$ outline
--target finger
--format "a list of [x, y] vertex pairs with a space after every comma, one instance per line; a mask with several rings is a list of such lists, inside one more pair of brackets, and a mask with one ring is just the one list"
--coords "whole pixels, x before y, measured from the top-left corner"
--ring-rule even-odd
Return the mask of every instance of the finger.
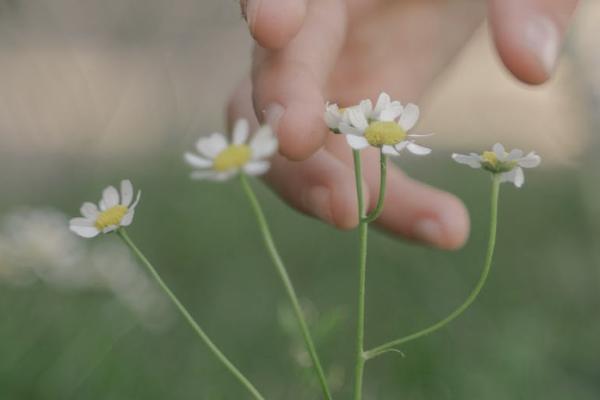
[[299, 31], [303, 23], [306, 12], [306, 0], [241, 0], [242, 13], [247, 22], [251, 34], [260, 46], [271, 49], [277, 49], [286, 45]]
[[[301, 161], [291, 161], [281, 156], [277, 156], [273, 161], [273, 167], [267, 175], [266, 180], [283, 199], [300, 211], [318, 218], [340, 229], [350, 229], [356, 227], [358, 223], [357, 198], [353, 170], [325, 150], [321, 149], [307, 160]], [[364, 194], [365, 201], [369, 201], [368, 193]]]
[[[266, 180], [280, 196], [298, 210], [309, 215], [313, 216], [341, 229], [349, 229], [354, 227], [358, 224], [357, 201], [353, 172], [348, 166], [324, 150], [320, 150], [309, 159], [301, 162], [290, 161], [281, 156], [275, 157], [270, 172], [266, 175]], [[238, 86], [231, 99], [228, 108], [228, 123], [230, 128], [238, 118], [248, 118], [254, 130], [259, 124], [255, 117], [250, 100], [251, 85], [250, 80], [246, 79]], [[366, 201], [370, 200], [365, 195]]]
[[490, 0], [489, 17], [495, 42], [500, 56], [505, 65], [518, 79], [531, 84], [539, 84], [545, 82], [552, 74], [556, 66], [562, 42], [570, 20], [576, 8], [578, 0]]
[[343, 42], [345, 25], [343, 3], [339, 0], [316, 0], [309, 3], [304, 25], [296, 37], [280, 51], [270, 51], [256, 48], [253, 72], [253, 101], [257, 116], [261, 121], [268, 117], [279, 136], [281, 154], [293, 160], [300, 160], [308, 158], [322, 145], [327, 130], [323, 119], [323, 99], [322, 88], [334, 64]]
[[[330, 135], [325, 150], [320, 150], [308, 160], [301, 162], [294, 162], [278, 156], [274, 161], [272, 168], [267, 177], [268, 183], [287, 201], [293, 206], [303, 212], [321, 219], [341, 229], [349, 229], [356, 226], [358, 219], [352, 153], [342, 137]], [[390, 232], [445, 249], [459, 248], [465, 241], [469, 230], [468, 215], [460, 200], [449, 194], [419, 183], [407, 177], [394, 167], [390, 165], [383, 213], [377, 222]], [[363, 151], [363, 169], [365, 193], [365, 201], [372, 209], [376, 203], [379, 187], [379, 164], [377, 151]], [[250, 82], [246, 81], [239, 86], [230, 105], [228, 114], [231, 121], [241, 117], [253, 117], [250, 102], [243, 100], [249, 98]], [[256, 124], [256, 118], [250, 118]]]
[[[469, 233], [469, 217], [466, 208], [458, 198], [451, 194], [414, 180], [407, 176], [391, 163], [388, 166], [386, 191], [383, 212], [376, 222], [382, 227], [394, 234], [444, 249], [456, 249], [464, 245]], [[367, 185], [370, 201], [370, 210], [377, 204], [380, 181], [379, 152], [373, 148], [363, 152], [363, 175]], [[339, 140], [328, 140], [326, 148], [348, 165], [352, 162], [347, 145]]]

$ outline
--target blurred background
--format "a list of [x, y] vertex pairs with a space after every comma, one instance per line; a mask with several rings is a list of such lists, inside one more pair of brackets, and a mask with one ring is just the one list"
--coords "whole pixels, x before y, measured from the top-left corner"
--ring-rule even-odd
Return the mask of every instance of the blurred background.
[[[223, 128], [223, 106], [229, 93], [248, 66], [251, 43], [236, 0], [52, 1], [0, 0], [0, 400], [92, 399], [240, 399], [248, 396], [200, 343], [113, 235], [85, 242], [66, 231], [68, 218], [77, 214], [81, 202], [98, 198], [101, 189], [126, 177], [145, 192], [130, 233], [212, 337], [270, 399], [316, 399], [318, 391], [280, 285], [260, 240], [252, 214], [238, 185], [191, 184], [180, 154], [201, 134]], [[499, 64], [484, 25], [424, 99], [422, 128], [440, 133], [430, 143], [437, 151], [431, 163], [405, 162], [407, 173], [459, 195], [469, 207], [473, 223], [471, 240], [463, 250], [449, 254], [405, 243], [377, 232], [371, 235], [367, 342], [371, 346], [418, 329], [444, 316], [464, 299], [478, 277], [486, 243], [489, 177], [447, 162], [450, 151], [480, 150], [501, 139], [509, 147], [537, 150], [545, 160], [542, 168], [528, 172], [525, 188], [503, 187], [497, 254], [493, 274], [480, 299], [464, 317], [440, 333], [403, 347], [404, 356], [387, 355], [369, 363], [366, 376], [365, 399], [600, 399], [600, 192], [599, 183], [600, 75], [600, 3], [583, 0], [555, 80], [537, 89], [518, 84]], [[281, 251], [303, 301], [337, 397], [347, 396], [351, 381], [355, 292], [355, 232], [339, 232], [291, 211], [267, 189], [256, 183]]]

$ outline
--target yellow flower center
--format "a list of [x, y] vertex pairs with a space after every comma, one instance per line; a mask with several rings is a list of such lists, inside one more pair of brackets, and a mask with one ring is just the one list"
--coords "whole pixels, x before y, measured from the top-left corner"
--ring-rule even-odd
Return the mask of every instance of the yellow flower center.
[[495, 168], [496, 167], [498, 163], [498, 159], [496, 154], [494, 153], [496, 152], [488, 151], [484, 151], [482, 155], [482, 157], [486, 163]]
[[128, 207], [121, 205], [117, 205], [100, 213], [97, 218], [95, 222], [95, 227], [101, 231], [110, 226], [119, 225], [122, 219], [128, 211]]
[[391, 121], [375, 121], [370, 123], [365, 132], [365, 137], [371, 146], [395, 145], [405, 140], [407, 135], [406, 133], [398, 123]]
[[217, 171], [222, 172], [241, 167], [245, 165], [251, 158], [252, 152], [248, 145], [231, 145], [222, 151], [214, 160], [213, 168]]
[[482, 166], [487, 170], [496, 173], [509, 172], [519, 164], [515, 161], [500, 161], [497, 156], [495, 152], [491, 151], [484, 151], [481, 156], [483, 159]]

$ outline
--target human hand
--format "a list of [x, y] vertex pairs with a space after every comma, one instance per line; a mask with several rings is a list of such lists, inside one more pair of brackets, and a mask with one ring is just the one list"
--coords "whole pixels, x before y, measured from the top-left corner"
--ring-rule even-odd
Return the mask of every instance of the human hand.
[[[257, 45], [254, 51], [252, 72], [239, 86], [232, 96], [228, 112], [229, 121], [242, 117], [271, 124], [279, 136], [280, 152], [265, 180], [293, 207], [343, 229], [352, 228], [358, 223], [351, 152], [342, 137], [330, 134], [323, 120], [324, 104], [326, 99], [347, 106], [367, 97], [374, 98], [382, 90], [404, 103], [418, 98], [457, 53], [486, 16], [486, 2], [474, 0], [242, 0], [242, 9]], [[531, 84], [543, 83], [552, 75], [558, 55], [560, 44], [578, 0], [489, 0], [487, 6], [493, 37], [502, 61], [517, 78]], [[377, 223], [391, 232], [445, 249], [459, 248], [465, 241], [469, 230], [468, 214], [461, 201], [454, 196], [411, 179], [395, 168], [390, 168], [384, 210]], [[377, 151], [363, 151], [366, 204], [373, 206], [377, 200], [379, 165]]]

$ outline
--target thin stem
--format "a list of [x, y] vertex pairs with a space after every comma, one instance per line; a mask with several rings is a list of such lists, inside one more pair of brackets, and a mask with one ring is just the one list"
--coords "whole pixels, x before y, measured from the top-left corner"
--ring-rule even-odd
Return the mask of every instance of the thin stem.
[[364, 348], [365, 314], [366, 267], [367, 255], [368, 223], [364, 217], [365, 210], [362, 183], [362, 172], [360, 152], [356, 150], [353, 151], [357, 195], [359, 226], [359, 278], [357, 315], [355, 369], [354, 392], [354, 400], [360, 400], [362, 397], [362, 387], [365, 361]]
[[156, 281], [200, 338], [212, 352], [237, 379], [252, 395], [255, 400], [264, 400], [264, 398], [253, 385], [227, 358], [210, 339], [194, 319], [186, 308], [169, 288], [149, 261], [131, 240], [124, 229], [120, 228], [117, 233], [125, 243], [145, 266]]
[[387, 163], [387, 157], [384, 153], [380, 151], [380, 179], [379, 194], [378, 201], [374, 210], [370, 213], [364, 218], [364, 222], [370, 223], [377, 219], [380, 216], [383, 209], [386, 187]]
[[445, 318], [427, 328], [407, 336], [389, 342], [374, 348], [366, 352], [365, 356], [367, 360], [378, 356], [382, 354], [396, 346], [404, 344], [411, 341], [430, 334], [442, 328], [466, 311], [475, 300], [484, 286], [489, 275], [492, 264], [496, 238], [497, 225], [498, 203], [500, 184], [499, 175], [494, 175], [491, 193], [490, 230], [486, 256], [483, 269], [480, 278], [475, 287], [463, 304]]
[[324, 372], [322, 367], [311, 335], [306, 322], [298, 299], [294, 288], [288, 273], [276, 247], [264, 214], [256, 196], [246, 176], [247, 175], [241, 174], [240, 179], [244, 190], [250, 202], [256, 217], [267, 249], [281, 279], [294, 310], [295, 315], [302, 333], [306, 346], [311, 358], [313, 366], [317, 375], [324, 395], [327, 400], [332, 399]]

